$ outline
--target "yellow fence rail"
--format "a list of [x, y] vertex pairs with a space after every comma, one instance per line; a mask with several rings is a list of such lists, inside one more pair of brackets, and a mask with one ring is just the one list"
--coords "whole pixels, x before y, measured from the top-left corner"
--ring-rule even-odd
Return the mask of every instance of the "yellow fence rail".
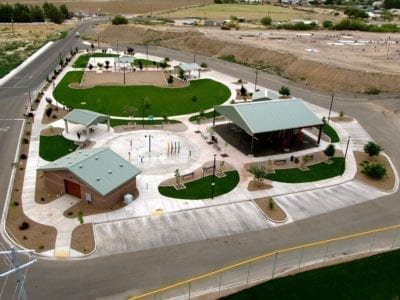
[[[336, 258], [359, 254], [367, 254], [373, 251], [378, 252], [382, 252], [400, 248], [400, 239], [398, 239], [400, 231], [400, 224], [367, 231], [320, 241], [278, 250], [260, 255], [231, 265], [160, 288], [138, 295], [130, 297], [129, 299], [166, 299], [170, 298], [189, 299], [207, 294], [213, 294], [208, 299], [218, 298], [223, 290], [229, 290], [235, 287], [244, 287], [254, 283], [268, 280], [273, 278], [288, 271], [323, 262], [331, 261]], [[222, 280], [224, 275], [229, 279]], [[228, 272], [235, 272], [229, 275]]]

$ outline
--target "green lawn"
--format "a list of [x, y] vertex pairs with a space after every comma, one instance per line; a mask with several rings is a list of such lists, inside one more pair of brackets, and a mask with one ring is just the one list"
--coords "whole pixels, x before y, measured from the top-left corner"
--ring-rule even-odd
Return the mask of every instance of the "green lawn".
[[297, 168], [287, 169], [276, 169], [274, 174], [265, 174], [265, 178], [275, 181], [291, 183], [296, 183], [316, 181], [333, 177], [343, 174], [344, 158], [340, 157], [335, 157], [331, 159], [333, 163], [328, 165], [322, 162], [308, 167], [311, 170], [307, 171], [302, 171]]
[[323, 131], [326, 135], [330, 137], [332, 143], [336, 143], [339, 142], [339, 137], [335, 130], [328, 124], [326, 122], [323, 127]]
[[[177, 190], [173, 187], [159, 187], [159, 192], [163, 195], [169, 197], [181, 199], [185, 199], [196, 200], [206, 199], [211, 197], [211, 191], [212, 175], [187, 183], [185, 183], [186, 189], [181, 190]], [[236, 187], [239, 182], [239, 175], [237, 171], [229, 171], [225, 172], [226, 176], [221, 178], [216, 177], [215, 184], [214, 196], [222, 195], [229, 192]]]
[[251, 299], [361, 299], [400, 299], [400, 274], [399, 270], [400, 254], [400, 250], [387, 253], [381, 254], [347, 263], [319, 269], [306, 272], [295, 275], [269, 281], [265, 283], [249, 289], [240, 292], [225, 298], [234, 300]]
[[[75, 68], [85, 68], [87, 65], [90, 57], [118, 57], [118, 54], [113, 54], [99, 53], [91, 54], [87, 53], [89, 54], [84, 54], [79, 57], [76, 61], [73, 66]], [[111, 64], [110, 65], [111, 67]]]
[[75, 151], [78, 146], [74, 144], [74, 142], [66, 139], [60, 135], [54, 136], [40, 136], [40, 140], [39, 153], [40, 157], [48, 161], [53, 161], [74, 151]]
[[[204, 118], [207, 119], [212, 119], [214, 115], [214, 111], [209, 111], [211, 112], [204, 113]], [[195, 115], [189, 118], [189, 121], [192, 122], [196, 122], [200, 117], [200, 115], [198, 114], [196, 115]], [[215, 115], [216, 117], [220, 115], [218, 112], [215, 112]]]
[[[151, 86], [98, 86], [86, 89], [74, 89], [69, 87], [69, 84], [80, 81], [84, 72], [78, 71], [68, 72], [56, 88], [54, 95], [58, 102], [63, 104], [70, 108], [76, 108], [87, 109], [110, 115], [119, 116], [128, 116], [127, 107], [132, 107], [136, 108], [136, 117], [142, 116], [142, 99], [147, 97], [151, 103], [150, 108], [144, 111], [144, 115], [166, 116], [186, 114], [208, 109], [224, 102], [230, 97], [230, 92], [229, 88], [219, 82], [208, 79], [204, 79], [191, 81], [189, 86], [182, 88], [166, 88]], [[197, 96], [197, 102], [192, 101], [193, 96]], [[80, 104], [85, 101], [87, 104]]]

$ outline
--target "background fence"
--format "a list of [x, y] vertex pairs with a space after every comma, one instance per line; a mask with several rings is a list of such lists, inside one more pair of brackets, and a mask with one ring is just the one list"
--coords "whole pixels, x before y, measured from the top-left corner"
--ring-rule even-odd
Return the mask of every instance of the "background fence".
[[208, 299], [216, 299], [220, 297], [242, 289], [283, 275], [289, 272], [293, 272], [311, 266], [322, 266], [329, 263], [340, 262], [346, 259], [350, 259], [357, 255], [368, 255], [372, 253], [378, 253], [400, 248], [400, 225], [396, 225], [370, 231], [294, 247], [275, 251], [244, 261], [183, 281], [152, 291], [139, 295], [131, 297], [130, 299], [193, 299], [197, 298]]

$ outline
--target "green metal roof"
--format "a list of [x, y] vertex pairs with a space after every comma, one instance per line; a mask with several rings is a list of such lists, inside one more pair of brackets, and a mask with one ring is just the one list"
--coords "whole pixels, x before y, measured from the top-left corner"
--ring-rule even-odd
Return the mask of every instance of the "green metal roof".
[[191, 71], [196, 71], [201, 69], [201, 67], [196, 63], [182, 63], [175, 67], [178, 68], [184, 71], [184, 72]]
[[70, 172], [93, 189], [103, 196], [111, 192], [123, 184], [135, 177], [141, 172], [129, 162], [108, 148], [99, 148], [95, 149], [78, 150], [44, 166], [38, 170], [47, 171], [56, 171], [65, 170]]
[[314, 126], [323, 124], [322, 122], [305, 104], [301, 99], [288, 99], [286, 100], [276, 100], [251, 102], [241, 103], [233, 105], [222, 105], [214, 107], [216, 111], [225, 116], [250, 135], [265, 132], [270, 132], [295, 128], [301, 128]]
[[97, 124], [97, 123], [101, 123], [109, 119], [109, 116], [95, 112], [89, 110], [81, 109], [74, 109], [64, 117], [64, 120], [66, 120], [71, 123], [80, 124], [84, 125], [88, 127]]

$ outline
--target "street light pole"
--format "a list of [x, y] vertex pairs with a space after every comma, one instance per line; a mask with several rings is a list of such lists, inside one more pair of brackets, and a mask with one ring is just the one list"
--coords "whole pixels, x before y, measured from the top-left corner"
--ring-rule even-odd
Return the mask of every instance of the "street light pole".
[[32, 105], [31, 92], [30, 87], [28, 91], [29, 99], [29, 111], [33, 110], [32, 109]]
[[258, 69], [256, 69], [256, 74], [255, 81], [254, 92], [256, 92], [257, 88], [258, 73]]
[[343, 166], [343, 170], [342, 174], [344, 173], [346, 160], [347, 155], [350, 141], [351, 137], [349, 135], [345, 151], [344, 158]]
[[145, 135], [145, 137], [149, 139], [149, 153], [151, 153], [151, 140], [152, 136], [150, 135]]
[[332, 95], [332, 96], [329, 110], [327, 123], [329, 124], [331, 112], [333, 104], [335, 94], [333, 90]]
[[215, 198], [214, 197], [215, 180], [215, 176], [216, 162], [216, 154], [214, 154], [213, 169], [213, 174], [211, 186], [211, 199]]

